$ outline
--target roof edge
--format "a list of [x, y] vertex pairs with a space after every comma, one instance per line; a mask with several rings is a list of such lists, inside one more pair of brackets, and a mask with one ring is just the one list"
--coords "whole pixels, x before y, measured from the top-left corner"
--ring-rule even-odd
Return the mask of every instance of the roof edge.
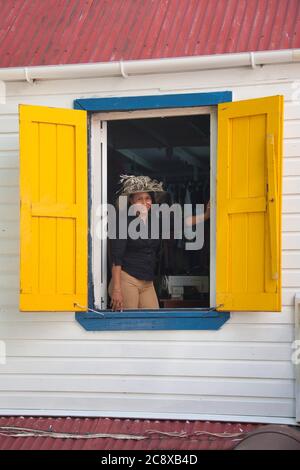
[[81, 78], [95, 78], [121, 76], [126, 79], [131, 76], [147, 74], [169, 73], [215, 69], [243, 67], [257, 68], [255, 67], [270, 64], [290, 63], [300, 62], [300, 49], [282, 49], [284, 50], [255, 51], [245, 52], [183, 57], [125, 61], [90, 63], [56, 65], [40, 66], [0, 68], [0, 80], [7, 82], [12, 81], [25, 81], [32, 83], [37, 80], [48, 80]]

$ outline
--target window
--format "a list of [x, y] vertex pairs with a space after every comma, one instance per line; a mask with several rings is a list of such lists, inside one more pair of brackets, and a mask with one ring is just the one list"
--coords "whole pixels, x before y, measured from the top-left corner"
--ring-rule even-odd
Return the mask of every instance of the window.
[[[216, 125], [217, 131], [217, 159], [216, 168], [212, 167], [210, 182], [216, 181], [216, 201], [213, 201], [213, 184], [210, 189], [213, 210], [216, 206], [216, 223], [210, 241], [210, 306], [217, 306], [217, 311], [279, 311], [281, 306], [281, 185], [283, 98], [278, 96], [228, 103], [228, 96], [209, 99], [204, 103], [201, 94], [189, 95], [168, 95], [157, 97], [118, 98], [123, 105], [112, 109], [131, 110], [130, 101], [134, 104], [133, 108], [156, 107], [177, 108], [205, 104], [211, 106], [218, 104]], [[88, 300], [94, 294], [98, 302], [103, 292], [106, 258], [100, 256], [102, 268], [100, 283], [96, 287], [97, 278], [93, 278], [95, 289], [88, 291], [88, 197], [92, 200], [99, 188], [91, 187], [91, 195], [87, 189], [87, 142], [86, 137], [87, 113], [82, 110], [65, 110], [23, 105], [20, 110], [21, 212], [20, 307], [21, 311], [86, 311]], [[102, 147], [102, 158], [107, 150], [103, 145], [106, 126], [104, 121], [98, 137], [92, 137], [91, 150]], [[92, 179], [96, 170], [102, 176], [101, 199], [106, 195], [103, 160], [91, 167]], [[95, 103], [85, 109], [97, 111], [111, 111], [112, 99], [104, 99], [106, 107]], [[186, 318], [187, 329], [194, 328], [188, 319], [197, 317], [197, 311], [189, 309]], [[159, 311], [152, 317], [154, 324], [162, 319]], [[77, 107], [84, 107], [89, 100], [78, 100]], [[187, 109], [180, 109], [181, 116], [188, 115]], [[172, 96], [177, 96], [176, 107], [172, 100]], [[144, 314], [138, 311], [142, 323]], [[174, 316], [179, 318], [180, 314], [174, 310]], [[170, 116], [171, 110], [164, 110]], [[105, 250], [103, 246], [97, 249]]]
[[[168, 194], [164, 201], [170, 205], [179, 204], [183, 215], [184, 205], [189, 203], [206, 205], [210, 199], [215, 200], [216, 120], [216, 109], [210, 107], [169, 110], [96, 114], [92, 116], [92, 195], [92, 248], [94, 297], [96, 306], [101, 309], [106, 309], [108, 305], [107, 294], [107, 287], [110, 276], [110, 253], [105, 236], [98, 238], [100, 215], [98, 209], [104, 203], [114, 204], [117, 186], [121, 174], [144, 174], [163, 181]], [[184, 308], [215, 307], [215, 275], [210, 276], [210, 271], [215, 272], [215, 215], [213, 209], [211, 219], [204, 223], [204, 245], [201, 249], [186, 251], [184, 240], [172, 240], [164, 243], [159, 257], [156, 280], [156, 286], [161, 308]]]

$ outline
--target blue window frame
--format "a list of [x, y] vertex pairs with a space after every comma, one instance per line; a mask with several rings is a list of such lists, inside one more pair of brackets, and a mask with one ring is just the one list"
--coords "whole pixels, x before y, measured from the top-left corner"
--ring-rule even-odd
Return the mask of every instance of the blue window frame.
[[[230, 317], [230, 312], [219, 312], [213, 309], [176, 309], [148, 310], [117, 312], [105, 311], [93, 312], [94, 306], [91, 259], [89, 255], [89, 264], [88, 275], [89, 279], [88, 302], [90, 311], [76, 313], [76, 319], [84, 329], [91, 331], [114, 330], [218, 330]], [[220, 103], [232, 101], [232, 91], [221, 91], [220, 92], [176, 94], [163, 95], [99, 98], [83, 98], [74, 100], [74, 109], [82, 109], [90, 112], [129, 111], [151, 109], [178, 108], [216, 105]], [[89, 253], [91, 253], [91, 239], [89, 235]], [[91, 206], [90, 191], [89, 192], [89, 207]], [[89, 215], [89, 227], [90, 225], [90, 213]]]
[[76, 99], [74, 102], [74, 109], [82, 109], [91, 112], [120, 111], [130, 111], [148, 109], [154, 109], [173, 108], [188, 107], [209, 106], [219, 104], [219, 103], [232, 101], [232, 91], [222, 91], [220, 92], [198, 93], [176, 94], [161, 95], [141, 96], [102, 98], [90, 98]]

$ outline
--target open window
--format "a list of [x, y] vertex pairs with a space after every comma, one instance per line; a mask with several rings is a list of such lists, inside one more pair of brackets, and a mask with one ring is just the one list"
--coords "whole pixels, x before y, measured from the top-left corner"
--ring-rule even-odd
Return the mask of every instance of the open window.
[[[94, 155], [92, 159], [96, 168], [99, 163], [98, 171], [93, 171], [94, 204], [97, 208], [104, 203], [115, 204], [120, 175], [124, 174], [147, 175], [162, 182], [167, 193], [160, 201], [171, 207], [176, 204], [180, 207], [183, 219], [187, 205], [191, 205], [195, 212], [196, 203], [206, 207], [211, 198], [214, 200], [215, 186], [215, 164], [216, 114], [214, 108], [192, 108], [184, 110], [138, 112], [111, 114], [95, 114], [92, 120], [93, 145]], [[155, 285], [160, 307], [170, 309], [209, 308], [215, 305], [214, 275], [209, 274], [214, 271], [215, 260], [214, 237], [211, 243], [211, 233], [215, 235], [215, 221], [213, 210], [211, 220], [205, 221], [202, 228], [203, 236], [203, 245], [197, 249], [188, 249], [184, 236], [180, 239], [171, 238], [163, 240], [158, 254]], [[96, 304], [103, 310], [109, 307], [107, 288], [111, 275], [111, 266], [110, 245], [104, 235], [98, 243], [95, 236], [93, 260], [94, 274], [98, 280], [94, 283]]]
[[[187, 190], [198, 184], [202, 191], [200, 203], [211, 199], [211, 218], [206, 229], [211, 232], [205, 237], [206, 247], [191, 260], [183, 256], [170, 267], [163, 266], [162, 276], [167, 277], [169, 282], [163, 282], [158, 287], [163, 293], [160, 297], [162, 307], [170, 308], [176, 318], [191, 312], [197, 316], [197, 308], [209, 307], [221, 311], [281, 311], [281, 197], [283, 97], [275, 96], [206, 107], [136, 111], [127, 112], [93, 113], [89, 165], [87, 147], [87, 112], [23, 105], [20, 109], [20, 308], [24, 311], [76, 311], [87, 312], [88, 307], [104, 311], [107, 306], [107, 283], [109, 279], [108, 246], [104, 235], [102, 243], [96, 242], [95, 234], [99, 227], [99, 215], [96, 211], [98, 205], [112, 200], [117, 176], [122, 172], [144, 172], [163, 180], [167, 186], [176, 186], [176, 178], [185, 180], [184, 199], [191, 197]], [[194, 325], [189, 316], [179, 328], [191, 329]], [[153, 316], [161, 326], [160, 310]], [[123, 320], [118, 319], [113, 329], [120, 329]], [[185, 311], [176, 313], [181, 301]], [[91, 176], [88, 186], [88, 167]], [[102, 223], [99, 231], [105, 230]]]

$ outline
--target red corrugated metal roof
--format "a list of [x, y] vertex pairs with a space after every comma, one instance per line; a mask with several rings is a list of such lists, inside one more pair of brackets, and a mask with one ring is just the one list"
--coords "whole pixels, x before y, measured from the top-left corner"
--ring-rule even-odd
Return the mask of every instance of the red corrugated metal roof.
[[46, 0], [0, 0], [0, 67], [81, 63], [189, 56], [250, 51], [300, 48], [300, 0]]
[[[261, 426], [257, 424], [226, 423], [197, 421], [174, 421], [127, 419], [93, 418], [82, 418], [26, 417], [0, 417], [0, 450], [82, 450], [159, 450], [163, 449], [172, 450], [231, 450], [248, 433]], [[31, 436], [12, 437], [9, 433], [20, 434], [24, 431], [24, 427]], [[89, 434], [105, 434], [109, 437], [83, 438]], [[42, 436], [32, 436], [33, 430], [38, 430], [48, 433]], [[61, 433], [67, 434], [56, 438], [48, 434]], [[75, 437], [79, 435], [83, 436], [79, 439]], [[121, 435], [126, 437], [120, 440]]]

